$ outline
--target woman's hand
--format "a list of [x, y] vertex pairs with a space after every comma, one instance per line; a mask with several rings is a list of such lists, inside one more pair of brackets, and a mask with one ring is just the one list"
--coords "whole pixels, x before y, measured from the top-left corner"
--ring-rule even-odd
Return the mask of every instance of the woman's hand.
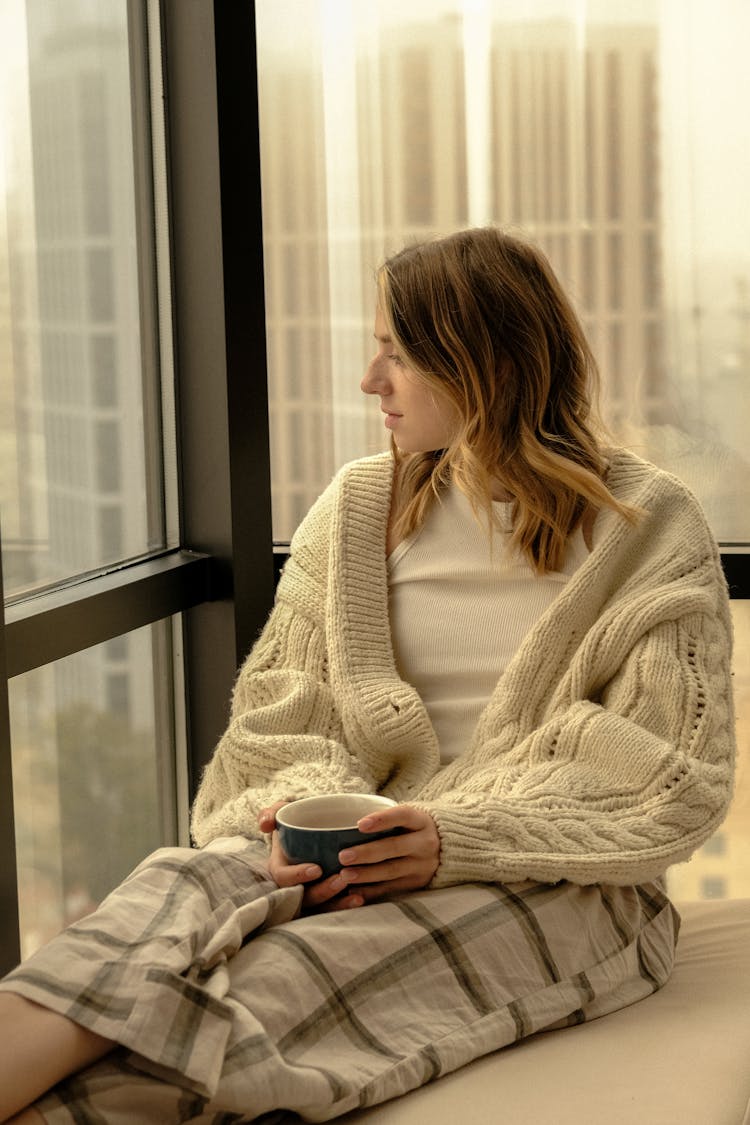
[[269, 873], [279, 887], [288, 887], [305, 884], [302, 906], [303, 914], [335, 909], [339, 910], [363, 905], [364, 899], [361, 894], [348, 895], [342, 894], [353, 878], [347, 873], [341, 872], [322, 880], [322, 869], [314, 864], [291, 864], [281, 846], [275, 829], [276, 825], [275, 815], [288, 801], [280, 801], [260, 812], [258, 825], [263, 833], [272, 834], [271, 854], [269, 861]]
[[424, 888], [431, 880], [439, 866], [440, 840], [434, 820], [428, 813], [408, 805], [399, 805], [367, 815], [358, 822], [359, 830], [376, 832], [399, 827], [406, 830], [401, 834], [357, 845], [339, 853], [343, 873], [348, 878], [348, 896], [358, 896], [367, 903], [392, 894]]
[[306, 884], [303, 899], [303, 911], [337, 910], [356, 907], [392, 894], [422, 888], [430, 882], [439, 864], [440, 840], [434, 821], [428, 813], [406, 805], [400, 805], [370, 814], [359, 821], [358, 826], [362, 832], [375, 832], [398, 827], [405, 830], [399, 835], [388, 837], [346, 849], [338, 854], [343, 868], [339, 873], [321, 880], [321, 869], [315, 865], [290, 864], [275, 835], [275, 813], [288, 802], [280, 801], [260, 813], [259, 824], [262, 831], [273, 834], [269, 872], [279, 887]]

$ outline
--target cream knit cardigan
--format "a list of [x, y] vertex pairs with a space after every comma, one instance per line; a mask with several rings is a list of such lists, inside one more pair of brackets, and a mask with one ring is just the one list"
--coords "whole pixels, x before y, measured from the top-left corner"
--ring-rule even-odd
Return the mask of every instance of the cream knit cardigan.
[[296, 532], [268, 624], [244, 664], [235, 685], [230, 723], [204, 773], [193, 809], [193, 835], [199, 846], [220, 835], [258, 836], [257, 812], [275, 800], [335, 791], [373, 791], [430, 811], [437, 825], [442, 848], [433, 887], [471, 881], [518, 881], [632, 884], [658, 877], [670, 864], [684, 860], [716, 829], [726, 812], [733, 784], [734, 729], [729, 666], [731, 630], [727, 593], [717, 549], [696, 500], [677, 479], [622, 450], [613, 452], [607, 484], [618, 498], [641, 506], [649, 514], [634, 528], [609, 509], [596, 517], [593, 550], [522, 643], [498, 683], [465, 753], [441, 769], [437, 740], [419, 695], [397, 673], [390, 639], [385, 544], [393, 471], [390, 453], [357, 461], [342, 469]]

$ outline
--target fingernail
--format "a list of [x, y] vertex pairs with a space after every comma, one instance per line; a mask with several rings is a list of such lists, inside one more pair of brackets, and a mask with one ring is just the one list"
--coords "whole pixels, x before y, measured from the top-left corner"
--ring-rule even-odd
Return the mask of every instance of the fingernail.
[[366, 832], [370, 830], [376, 826], [376, 822], [369, 818], [365, 818], [360, 820], [358, 824], [359, 829]]
[[305, 876], [311, 878], [315, 878], [319, 877], [322, 873], [321, 869], [317, 866], [313, 865], [309, 866], [305, 869]]
[[348, 849], [339, 853], [339, 861], [345, 864], [349, 863], [354, 861], [356, 857], [354, 850]]

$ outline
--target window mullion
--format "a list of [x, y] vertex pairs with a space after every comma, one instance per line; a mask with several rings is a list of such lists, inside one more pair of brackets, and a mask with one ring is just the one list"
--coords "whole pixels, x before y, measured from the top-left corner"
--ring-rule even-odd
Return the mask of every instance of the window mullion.
[[17, 964], [20, 958], [18, 895], [13, 798], [10, 722], [6, 660], [2, 568], [0, 565], [0, 977]]
[[198, 605], [222, 593], [212, 561], [207, 555], [181, 551], [175, 551], [11, 604], [6, 608], [5, 631], [5, 654], [7, 677], [16, 676]]
[[254, 4], [186, 4], [178, 0], [162, 0], [172, 254], [182, 541], [211, 554], [219, 571], [231, 582], [233, 600], [195, 607], [185, 619], [187, 720], [190, 745], [190, 783], [191, 791], [226, 724], [229, 698], [237, 667], [262, 627], [273, 600], [273, 578], [262, 232], [260, 190]]
[[[140, 0], [128, 0], [128, 35], [133, 153], [135, 220], [139, 260], [138, 277], [138, 312], [140, 327], [141, 376], [145, 458], [147, 516], [149, 543], [174, 545], [167, 532], [171, 514], [166, 510], [165, 479], [174, 476], [173, 467], [163, 455], [165, 443], [172, 452], [174, 443], [169, 433], [164, 434], [162, 375], [165, 383], [172, 380], [171, 367], [160, 373], [160, 339], [162, 326], [168, 336], [171, 332], [171, 323], [159, 324], [159, 296], [157, 292], [156, 253], [158, 235], [155, 218], [155, 193], [152, 139], [152, 123], [150, 87], [151, 71], [146, 13]], [[164, 142], [161, 137], [156, 139], [156, 152]], [[173, 422], [173, 411], [169, 411], [168, 420]]]

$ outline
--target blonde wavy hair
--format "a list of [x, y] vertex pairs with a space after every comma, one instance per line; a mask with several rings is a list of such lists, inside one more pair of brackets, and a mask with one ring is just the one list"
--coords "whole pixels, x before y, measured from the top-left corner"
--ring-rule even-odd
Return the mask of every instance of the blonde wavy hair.
[[492, 494], [497, 483], [513, 496], [512, 540], [540, 574], [561, 568], [568, 536], [580, 525], [587, 509], [612, 508], [630, 522], [637, 520], [639, 510], [619, 502], [606, 487], [607, 458], [602, 427], [594, 409], [598, 388], [598, 369], [577, 316], [544, 254], [536, 247], [495, 227], [471, 229], [407, 247], [384, 262], [377, 274], [379, 305], [390, 334], [405, 364], [430, 385], [436, 397], [454, 407], [459, 423], [449, 447], [430, 453], [402, 453], [393, 445], [397, 466], [392, 528], [401, 537], [421, 526], [431, 502], [451, 480], [466, 494], [476, 513], [493, 526]]

